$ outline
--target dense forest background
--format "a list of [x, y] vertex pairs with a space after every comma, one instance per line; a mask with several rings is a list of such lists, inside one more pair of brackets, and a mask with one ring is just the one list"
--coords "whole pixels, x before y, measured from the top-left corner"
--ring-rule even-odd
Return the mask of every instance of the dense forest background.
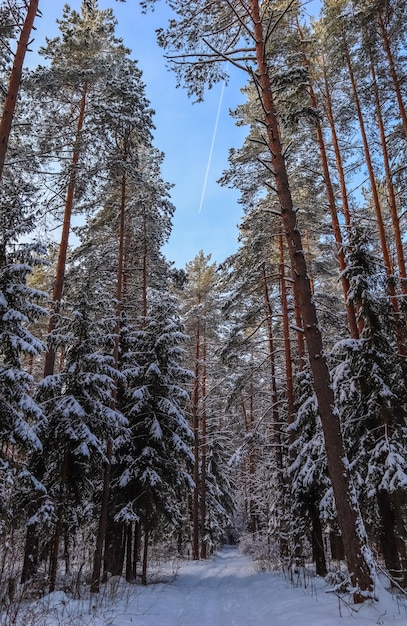
[[[246, 101], [232, 115], [250, 130], [242, 148], [230, 151], [230, 166], [219, 182], [239, 190], [243, 212], [238, 251], [218, 266], [203, 250], [183, 268], [175, 268], [160, 251], [170, 235], [174, 209], [160, 170], [163, 156], [153, 145], [153, 114], [144, 92], [141, 70], [115, 32], [114, 13], [84, 0], [79, 13], [65, 6], [59, 22], [60, 35], [42, 48], [43, 65], [21, 71], [39, 1], [3, 0], [0, 4], [0, 84], [3, 103], [0, 130], [0, 593], [13, 594], [17, 584], [33, 590], [66, 588], [81, 576], [95, 593], [109, 576], [118, 575], [147, 584], [150, 548], [205, 560], [221, 542], [238, 540], [268, 567], [298, 568], [312, 560], [318, 575], [326, 575], [332, 564], [345, 560], [356, 603], [372, 593], [378, 566], [394, 587], [407, 587], [407, 465], [406, 208], [406, 4], [401, 0], [326, 0], [316, 21], [305, 20], [301, 2], [243, 0], [171, 2], [175, 18], [157, 34], [180, 80], [194, 97], [203, 98], [205, 89], [226, 78], [228, 64], [240, 69]], [[78, 243], [68, 246], [73, 232]]]

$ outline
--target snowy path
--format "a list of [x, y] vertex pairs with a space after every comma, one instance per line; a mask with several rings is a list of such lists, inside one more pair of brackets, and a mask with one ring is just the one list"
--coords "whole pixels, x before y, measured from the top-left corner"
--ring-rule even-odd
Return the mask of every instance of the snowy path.
[[317, 581], [313, 589], [294, 588], [276, 573], [257, 573], [250, 558], [239, 554], [236, 548], [226, 547], [210, 562], [192, 562], [182, 567], [172, 584], [151, 586], [139, 592], [129, 604], [124, 615], [111, 623], [116, 626], [203, 626], [370, 626], [377, 624], [391, 624], [395, 626], [407, 626], [407, 616], [405, 610], [400, 614], [395, 604], [385, 597], [382, 603], [369, 606], [365, 604], [356, 613], [342, 606], [340, 616], [337, 597], [326, 593], [323, 581]]
[[214, 560], [208, 563], [192, 563], [181, 571], [170, 590], [171, 602], [174, 608], [173, 614], [174, 622], [169, 622], [168, 606], [165, 616], [162, 620], [158, 619], [144, 622], [146, 625], [163, 626], [170, 623], [179, 626], [238, 626], [243, 625], [264, 626], [267, 622], [267, 607], [261, 606], [263, 602], [258, 603], [255, 596], [258, 591], [257, 577], [254, 573], [252, 562], [248, 557], [239, 555], [236, 549], [226, 547]]

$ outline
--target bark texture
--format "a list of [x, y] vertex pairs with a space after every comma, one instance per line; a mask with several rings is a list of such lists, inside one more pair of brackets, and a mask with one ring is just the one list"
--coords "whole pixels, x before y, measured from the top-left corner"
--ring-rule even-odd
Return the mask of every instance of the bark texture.
[[19, 92], [24, 62], [34, 22], [38, 9], [39, 0], [30, 0], [27, 10], [26, 17], [20, 36], [11, 72], [3, 109], [2, 117], [0, 123], [0, 180], [1, 180], [3, 172], [11, 129]]

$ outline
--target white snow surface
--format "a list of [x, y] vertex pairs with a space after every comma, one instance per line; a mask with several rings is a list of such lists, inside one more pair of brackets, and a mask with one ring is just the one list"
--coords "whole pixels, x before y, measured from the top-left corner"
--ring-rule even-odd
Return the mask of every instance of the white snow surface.
[[[279, 573], [271, 572], [257, 572], [250, 557], [241, 555], [235, 547], [226, 547], [211, 560], [184, 563], [172, 580], [142, 587], [119, 582], [115, 593], [99, 594], [87, 599], [71, 600], [61, 592], [56, 592], [31, 605], [29, 616], [41, 615], [41, 626], [58, 626], [66, 624], [81, 626], [325, 626], [372, 626], [376, 624], [407, 626], [407, 606], [397, 602], [385, 591], [381, 589], [379, 601], [367, 601], [363, 605], [351, 606], [348, 598], [339, 599], [335, 594], [327, 591], [326, 583], [321, 579], [308, 577], [306, 586], [294, 586]], [[20, 622], [25, 626], [33, 621]]]

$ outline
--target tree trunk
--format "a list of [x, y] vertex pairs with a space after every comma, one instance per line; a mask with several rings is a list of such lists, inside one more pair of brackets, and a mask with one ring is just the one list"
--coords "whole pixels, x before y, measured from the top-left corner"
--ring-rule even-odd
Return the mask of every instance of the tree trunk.
[[[254, 32], [258, 74], [256, 78], [260, 92], [265, 115], [264, 119], [275, 179], [292, 267], [298, 288], [299, 299], [309, 357], [324, 435], [328, 466], [331, 479], [346, 552], [347, 563], [352, 584], [362, 592], [373, 591], [373, 578], [370, 568], [371, 554], [367, 544], [364, 526], [359, 511], [355, 492], [351, 483], [341, 432], [338, 412], [335, 405], [330, 376], [323, 347], [322, 338], [310, 286], [300, 233], [297, 226], [297, 218], [293, 205], [275, 110], [268, 70], [265, 44], [258, 0], [251, 0], [250, 4]], [[366, 597], [357, 591], [354, 595], [355, 602], [362, 602]]]
[[199, 514], [199, 487], [200, 483], [199, 468], [199, 407], [200, 385], [200, 322], [198, 318], [197, 323], [195, 341], [195, 370], [192, 407], [194, 458], [194, 481], [195, 485], [193, 495], [193, 526], [192, 549], [192, 556], [193, 560], [199, 560], [199, 537], [200, 533]]
[[380, 135], [381, 146], [385, 171], [386, 183], [388, 194], [388, 200], [393, 229], [399, 273], [401, 281], [402, 293], [407, 296], [407, 280], [404, 250], [397, 208], [396, 196], [391, 173], [390, 163], [383, 118], [378, 86], [376, 80], [376, 73], [372, 53], [370, 56], [370, 63], [373, 85], [373, 90], [375, 102], [376, 112]]
[[141, 549], [141, 526], [139, 521], [135, 523], [134, 534], [133, 558], [133, 570], [134, 580], [137, 580], [137, 565], [140, 559]]
[[345, 551], [342, 538], [340, 534], [335, 531], [330, 531], [330, 539], [331, 555], [332, 559], [338, 561], [345, 560]]
[[381, 524], [380, 540], [382, 548], [382, 552], [386, 567], [392, 579], [398, 582], [399, 584], [403, 582], [402, 569], [398, 552], [398, 544], [396, 532], [396, 520], [390, 494], [384, 491], [379, 491], [376, 496], [378, 505]]
[[401, 91], [400, 81], [399, 81], [393, 57], [388, 36], [382, 15], [379, 11], [378, 16], [378, 20], [382, 36], [384, 48], [386, 53], [389, 64], [390, 73], [392, 77], [401, 118], [404, 131], [405, 138], [407, 141], [407, 113], [405, 108]]
[[[348, 195], [346, 185], [344, 167], [337, 134], [333, 112], [332, 100], [328, 80], [327, 69], [324, 55], [321, 55], [321, 63], [323, 71], [324, 81], [324, 93], [325, 97], [327, 118], [330, 126], [332, 140], [335, 156], [336, 168], [338, 175], [342, 205], [342, 210], [345, 222], [345, 227], [350, 231], [352, 223]], [[357, 322], [357, 326], [359, 337], [363, 330], [363, 320], [360, 316]], [[356, 307], [356, 311], [358, 311], [358, 307]]]
[[55, 586], [57, 573], [59, 548], [62, 531], [66, 486], [68, 475], [68, 469], [69, 455], [67, 450], [65, 450], [63, 460], [61, 473], [57, 511], [57, 520], [52, 543], [52, 547], [50, 559], [49, 586], [49, 592], [51, 593], [55, 590]]
[[[288, 305], [286, 279], [283, 235], [279, 234], [279, 262], [280, 288], [282, 308], [283, 326], [283, 336], [284, 346], [285, 364], [286, 392], [288, 419], [288, 424], [291, 424], [295, 419], [294, 392], [293, 374], [291, 348], [290, 333], [290, 326]], [[290, 443], [293, 443], [294, 434], [290, 430]]]
[[143, 551], [142, 568], [141, 579], [142, 585], [147, 585], [147, 575], [148, 557], [148, 553], [149, 531], [150, 531], [149, 524], [149, 500], [150, 498], [148, 490], [147, 491], [145, 503], [144, 530], [144, 540]]
[[293, 275], [293, 277], [294, 314], [295, 318], [297, 342], [297, 357], [298, 367], [300, 371], [304, 369], [305, 363], [305, 343], [304, 338], [303, 325], [300, 308], [299, 301], [298, 288]]
[[1, 180], [3, 172], [11, 129], [19, 92], [25, 56], [28, 48], [30, 36], [32, 31], [34, 22], [38, 9], [39, 0], [30, 0], [28, 6], [26, 16], [17, 46], [6, 95], [3, 107], [2, 117], [0, 123], [0, 180]]
[[206, 519], [206, 463], [207, 441], [207, 431], [206, 408], [206, 353], [207, 349], [206, 338], [206, 329], [204, 325], [203, 334], [203, 348], [202, 363], [201, 402], [202, 406], [201, 417], [201, 443], [200, 447], [201, 451], [201, 459], [200, 492], [200, 521], [201, 529], [200, 533], [201, 539], [201, 545], [200, 556], [203, 560], [207, 558], [207, 544], [205, 539], [206, 529], [205, 523]]
[[[287, 423], [291, 424], [295, 421], [296, 413], [295, 409], [293, 367], [293, 362], [291, 350], [290, 325], [286, 280], [284, 246], [283, 235], [279, 234], [279, 252], [280, 256], [279, 263], [279, 270], [281, 285], [281, 294], [283, 325], [283, 332], [285, 363], [286, 383], [287, 411], [288, 415]], [[293, 546], [293, 553], [296, 566], [299, 566], [303, 561], [302, 549], [303, 543], [302, 538], [294, 519], [293, 512], [293, 507], [289, 505], [288, 511], [291, 509], [290, 521], [292, 542]], [[290, 430], [288, 439], [290, 445], [294, 443], [295, 439], [295, 434], [293, 430]], [[289, 489], [289, 482], [285, 480], [286, 491]]]
[[[82, 94], [79, 106], [79, 111], [74, 149], [72, 157], [71, 167], [65, 204], [62, 231], [52, 298], [53, 308], [49, 321], [48, 330], [48, 336], [55, 329], [63, 291], [70, 229], [73, 207], [78, 164], [80, 153], [80, 137], [84, 122], [87, 93], [87, 84], [85, 83], [82, 89]], [[44, 377], [54, 374], [55, 360], [55, 350], [50, 346], [45, 356]]]
[[148, 276], [148, 262], [147, 264], [148, 256], [147, 228], [146, 222], [146, 218], [147, 217], [143, 216], [143, 271], [142, 273], [143, 277], [142, 300], [142, 311], [143, 319], [146, 320], [147, 312], [147, 298]]
[[127, 582], [131, 582], [135, 579], [133, 565], [133, 528], [132, 524], [129, 524], [126, 529], [126, 558], [125, 577]]
[[36, 574], [38, 566], [39, 539], [38, 534], [38, 529], [36, 524], [32, 524], [27, 527], [23, 566], [21, 578], [21, 583], [23, 584], [29, 581]]
[[114, 521], [112, 513], [110, 513], [108, 517], [108, 522], [106, 532], [104, 555], [103, 581], [106, 581], [108, 573], [113, 576], [121, 576], [123, 570], [126, 542], [126, 535], [123, 523]]
[[280, 495], [278, 508], [279, 540], [280, 558], [287, 558], [289, 553], [288, 544], [288, 536], [287, 525], [288, 519], [285, 494], [287, 489], [283, 459], [281, 430], [276, 378], [273, 329], [272, 320], [272, 310], [269, 293], [267, 276], [264, 262], [262, 269], [263, 277], [263, 291], [265, 311], [267, 320], [267, 326], [269, 350], [271, 381], [272, 424], [272, 433], [271, 437], [275, 452], [275, 458], [277, 473], [278, 488]]
[[307, 499], [307, 507], [311, 522], [311, 539], [313, 559], [316, 566], [316, 574], [325, 577], [327, 574], [327, 567], [324, 547], [321, 521], [318, 507], [316, 503], [317, 499], [316, 494], [311, 493]]
[[111, 475], [112, 441], [109, 441], [107, 445], [106, 458], [104, 473], [102, 499], [100, 516], [97, 536], [96, 540], [91, 581], [90, 593], [97, 593], [100, 589], [100, 582], [103, 557], [103, 547], [105, 542], [109, 504], [110, 481]]

